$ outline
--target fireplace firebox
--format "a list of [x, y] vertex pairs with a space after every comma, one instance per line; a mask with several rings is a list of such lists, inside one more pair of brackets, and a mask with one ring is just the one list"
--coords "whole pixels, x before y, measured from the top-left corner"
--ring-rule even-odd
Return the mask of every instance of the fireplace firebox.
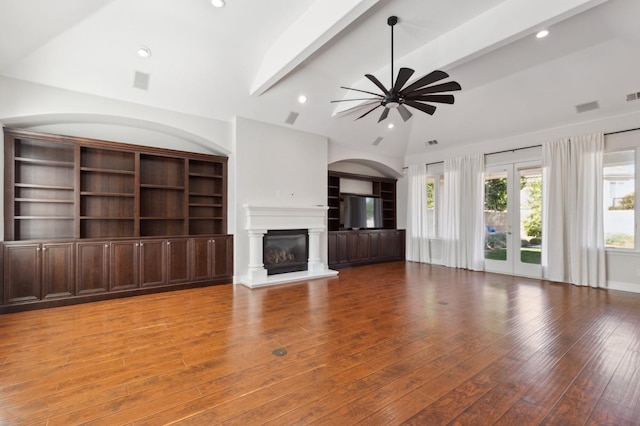
[[270, 230], [264, 235], [263, 244], [263, 263], [268, 275], [272, 275], [293, 272], [304, 271], [308, 271], [309, 242], [308, 231], [305, 229], [294, 229], [292, 230]]

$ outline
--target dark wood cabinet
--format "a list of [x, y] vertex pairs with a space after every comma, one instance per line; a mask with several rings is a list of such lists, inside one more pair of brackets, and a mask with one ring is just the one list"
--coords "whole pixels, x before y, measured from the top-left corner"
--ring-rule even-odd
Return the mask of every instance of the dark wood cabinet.
[[[328, 174], [328, 263], [330, 268], [337, 268], [405, 259], [405, 230], [396, 230], [396, 179], [361, 175], [331, 171]], [[382, 202], [382, 229], [354, 230], [344, 230], [340, 220], [341, 179], [359, 180], [371, 182], [372, 188], [372, 195], [379, 197]]]
[[139, 240], [125, 240], [123, 241], [112, 241], [110, 244], [110, 265], [109, 269], [110, 283], [110, 291], [116, 291], [131, 290], [139, 287]]
[[405, 230], [370, 230], [348, 231], [335, 231], [329, 232], [328, 237], [329, 267], [337, 269], [343, 267], [347, 267], [375, 263], [405, 259]]
[[31, 243], [15, 243], [13, 244], [5, 244], [3, 249], [4, 261], [4, 304], [9, 304], [33, 302], [49, 299], [68, 297], [75, 295], [74, 285], [73, 256], [74, 243], [51, 243], [47, 244]]
[[85, 295], [109, 292], [109, 283], [108, 279], [109, 269], [109, 243], [99, 241], [97, 242], [79, 242], [76, 246], [77, 274], [77, 282], [76, 286], [78, 295]]
[[[192, 286], [230, 282], [233, 275], [233, 237], [227, 234], [227, 157], [200, 154], [120, 143], [10, 129], [5, 129], [4, 181], [5, 240], [0, 261], [3, 271], [0, 313], [24, 309], [61, 305]], [[206, 240], [204, 255], [200, 244]]]
[[193, 238], [192, 251], [192, 280], [196, 281], [212, 279], [229, 275], [233, 269], [233, 239], [229, 236], [218, 236], [207, 238]]
[[164, 240], [159, 240], [153, 239], [139, 242], [140, 274], [140, 287], [158, 286], [166, 284], [167, 280], [166, 267], [167, 263], [166, 254], [166, 245]]
[[187, 282], [190, 280], [190, 269], [191, 265], [190, 258], [190, 239], [184, 238], [168, 239], [166, 242], [166, 264], [167, 284], [175, 284]]

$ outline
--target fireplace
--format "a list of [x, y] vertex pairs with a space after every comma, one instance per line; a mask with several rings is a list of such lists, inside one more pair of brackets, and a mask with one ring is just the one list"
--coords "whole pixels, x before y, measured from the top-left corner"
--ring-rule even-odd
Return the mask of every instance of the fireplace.
[[[248, 265], [239, 267], [240, 271], [245, 267], [247, 272], [237, 278], [237, 282], [251, 288], [319, 278], [334, 277], [339, 272], [328, 269], [325, 264], [326, 250], [326, 221], [327, 206], [255, 206], [245, 204], [246, 216], [246, 227], [248, 242]], [[291, 242], [287, 242], [284, 248], [285, 252], [278, 255], [277, 259], [289, 259], [296, 264], [295, 272], [280, 270], [271, 271], [266, 263], [277, 263], [268, 260], [263, 251], [274, 243], [264, 240], [271, 240], [270, 236], [274, 234], [280, 234], [277, 240], [279, 244], [290, 237], [291, 229], [297, 234], [304, 234], [295, 238], [304, 241], [304, 253], [298, 253], [298, 249], [290, 248]], [[297, 263], [307, 263], [303, 267]]]
[[263, 242], [263, 263], [268, 275], [280, 274], [285, 273], [303, 271], [307, 271], [308, 251], [308, 234], [306, 229], [299, 229], [297, 230], [270, 230], [264, 235]]

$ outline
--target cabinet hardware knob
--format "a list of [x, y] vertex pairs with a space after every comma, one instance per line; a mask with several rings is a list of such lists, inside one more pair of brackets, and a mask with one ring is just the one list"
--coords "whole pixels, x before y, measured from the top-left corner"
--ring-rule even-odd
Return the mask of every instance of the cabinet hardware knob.
[[170, 245], [171, 243], [172, 242], [167, 242], [167, 245]]
[[38, 248], [37, 246], [36, 251], [40, 251], [41, 250], [39, 246]]
[[105, 244], [105, 248], [108, 248], [110, 246], [107, 244]]
[[41, 250], [46, 251], [46, 247], [45, 247]]
[[143, 245], [143, 243], [140, 243], [140, 247], [144, 246]]

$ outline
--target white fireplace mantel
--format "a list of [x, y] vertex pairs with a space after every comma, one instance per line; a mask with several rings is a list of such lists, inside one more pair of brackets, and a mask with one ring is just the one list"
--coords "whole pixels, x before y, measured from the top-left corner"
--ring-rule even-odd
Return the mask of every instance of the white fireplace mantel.
[[[249, 256], [248, 275], [239, 278], [240, 283], [251, 288], [304, 280], [336, 276], [339, 272], [328, 269], [322, 261], [320, 254], [321, 246], [321, 235], [326, 232], [326, 217], [327, 207], [321, 206], [306, 207], [288, 206], [257, 206], [245, 204], [246, 220], [246, 227], [249, 237]], [[263, 236], [270, 230], [283, 230], [286, 229], [307, 229], [309, 237], [309, 254], [307, 271], [278, 274], [268, 276], [263, 263]]]

